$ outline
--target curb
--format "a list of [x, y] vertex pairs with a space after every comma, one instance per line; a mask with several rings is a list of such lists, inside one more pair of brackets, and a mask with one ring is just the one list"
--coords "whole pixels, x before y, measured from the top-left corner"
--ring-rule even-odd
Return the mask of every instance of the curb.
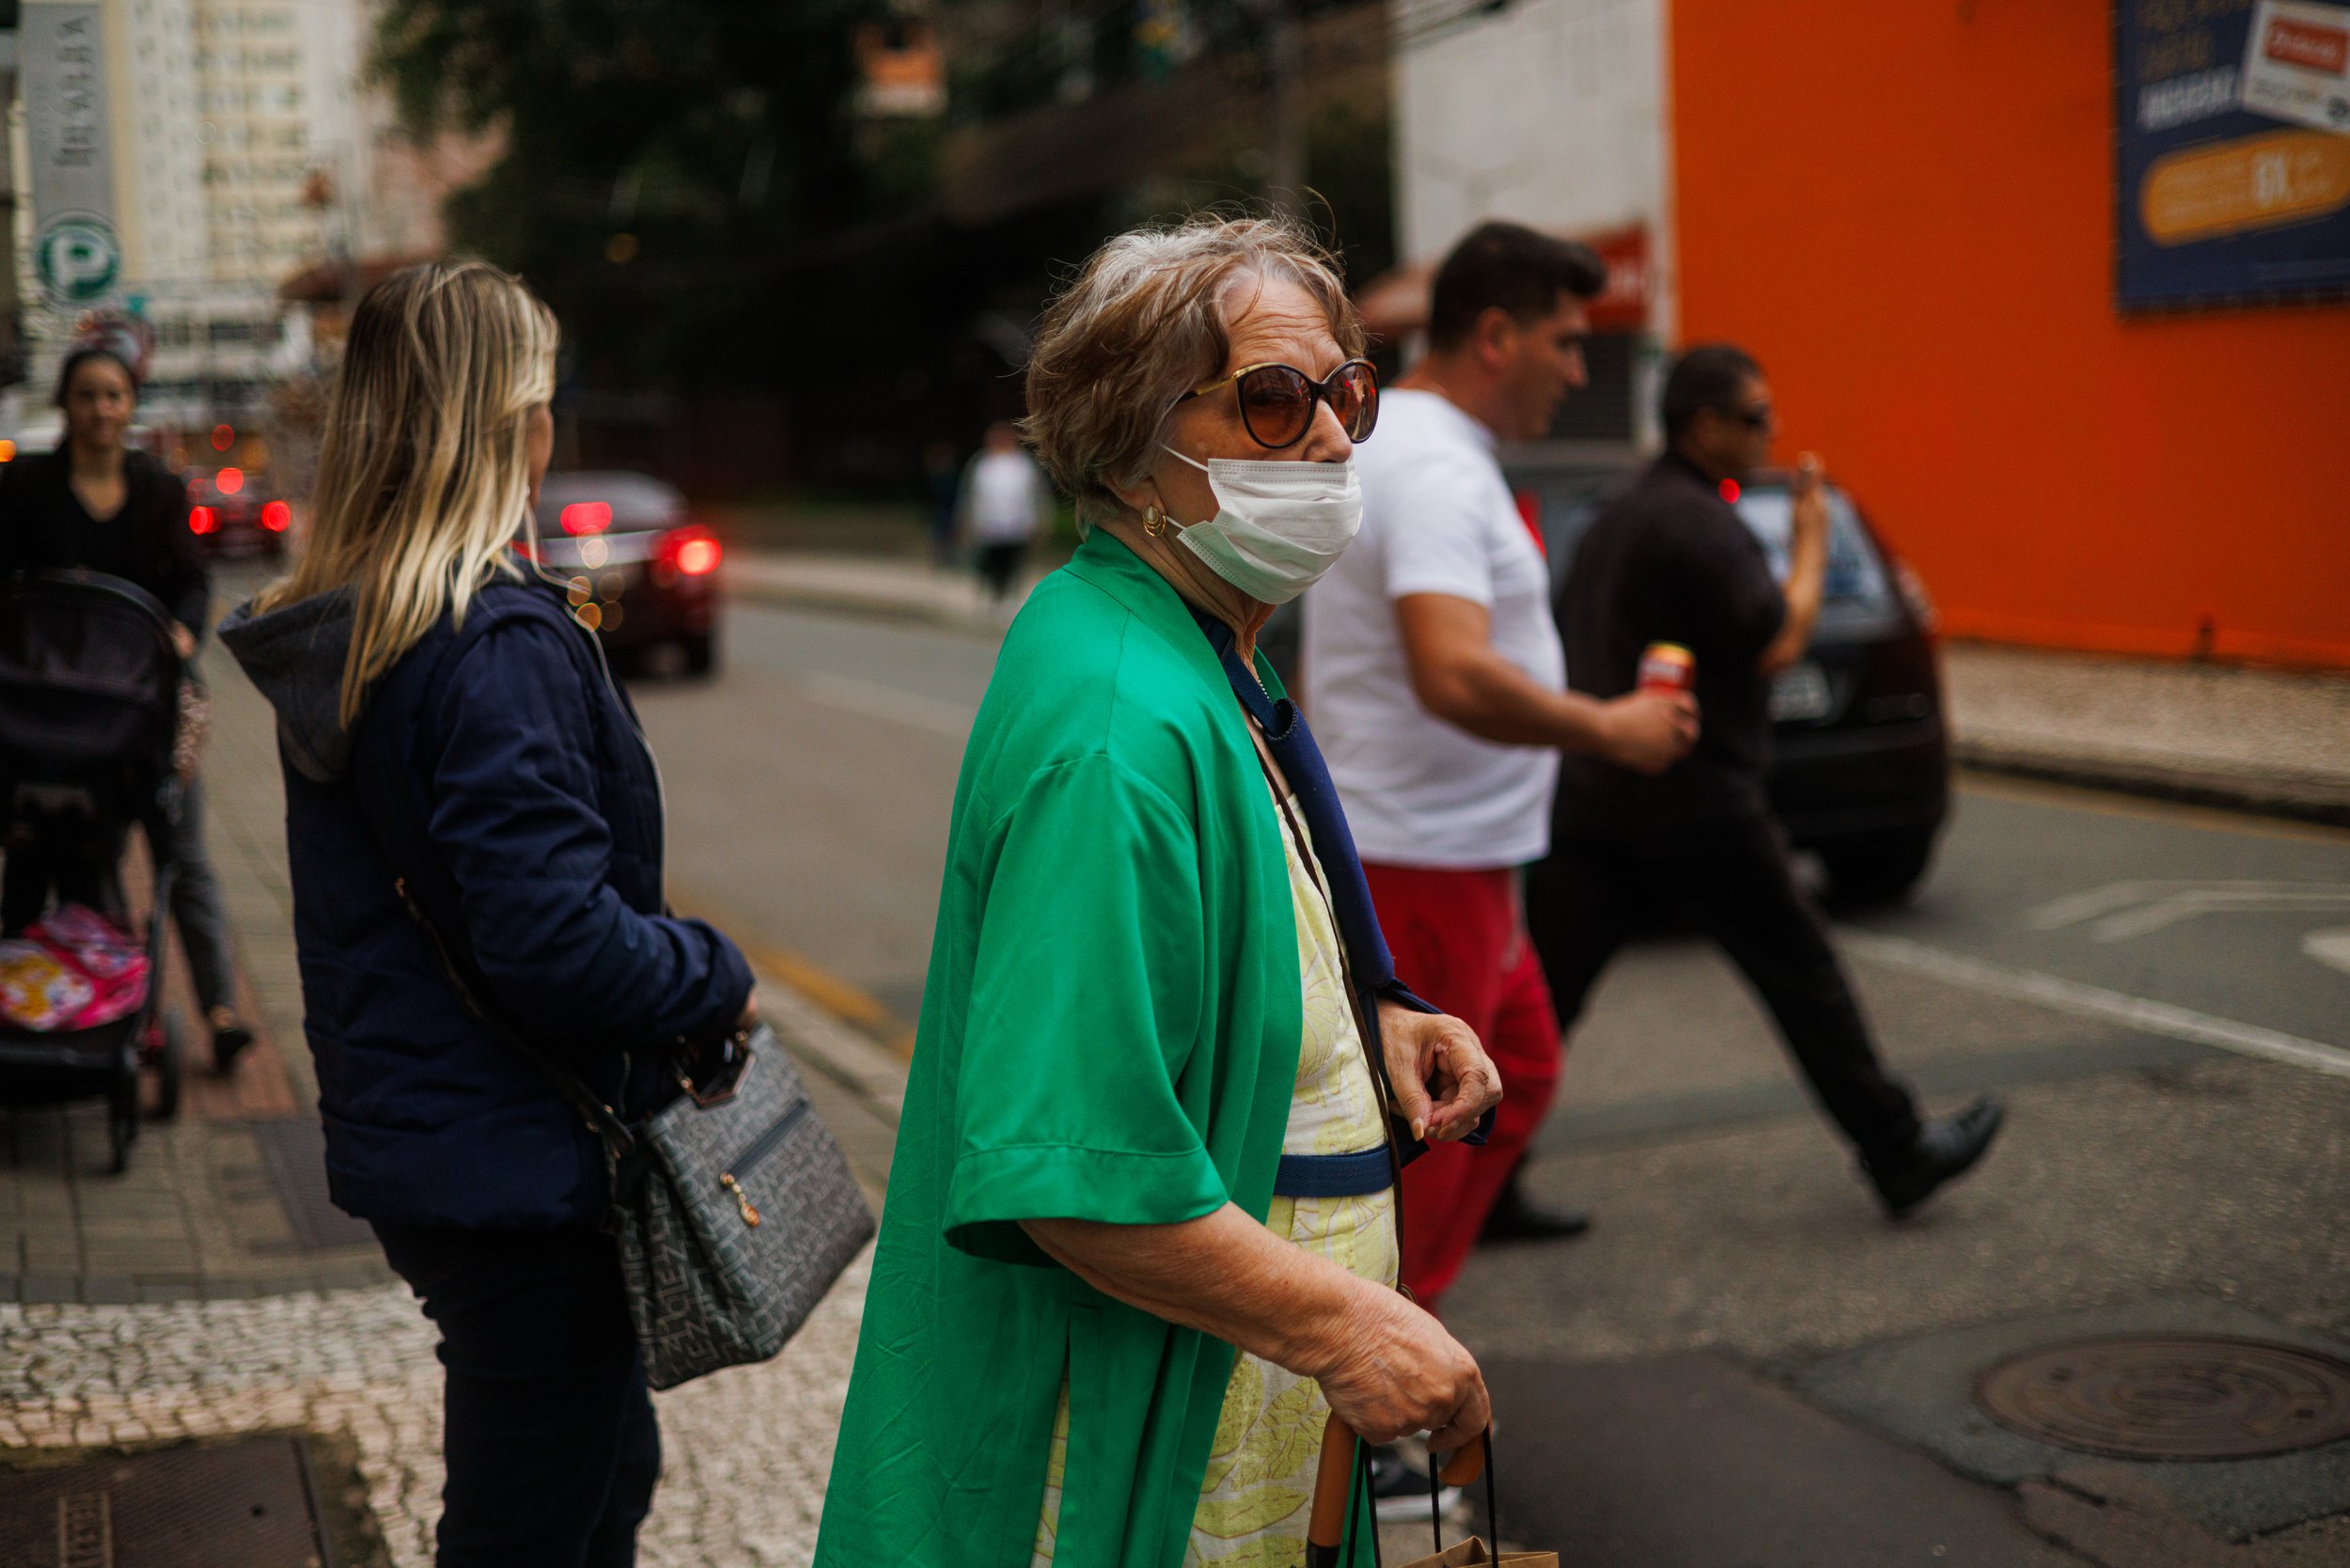
[[722, 589], [727, 597], [783, 608], [805, 609], [932, 625], [960, 634], [994, 640], [1000, 638], [1004, 625], [987, 615], [954, 608], [917, 598], [836, 585], [749, 579], [730, 574]]
[[2350, 780], [2316, 776], [2243, 773], [2134, 759], [2072, 754], [2013, 742], [1956, 739], [1952, 743], [1953, 762], [1971, 770], [2101, 789], [2138, 796], [2330, 826], [2350, 827]]

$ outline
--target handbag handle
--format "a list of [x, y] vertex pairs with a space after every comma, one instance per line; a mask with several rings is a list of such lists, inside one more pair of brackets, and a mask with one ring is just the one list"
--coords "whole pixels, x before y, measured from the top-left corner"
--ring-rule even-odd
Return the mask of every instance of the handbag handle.
[[[1308, 1515], [1306, 1568], [1337, 1568], [1348, 1560], [1343, 1548], [1357, 1516], [1356, 1498], [1367, 1484], [1368, 1467], [1359, 1440], [1341, 1417], [1333, 1410], [1325, 1426]], [[1499, 1538], [1492, 1454], [1491, 1425], [1480, 1433], [1478, 1441], [1452, 1452], [1439, 1466], [1431, 1454], [1430, 1480], [1432, 1524], [1436, 1553], [1444, 1551], [1440, 1501], [1443, 1485], [1464, 1486], [1483, 1476], [1489, 1526]], [[1374, 1560], [1380, 1554], [1373, 1527]]]

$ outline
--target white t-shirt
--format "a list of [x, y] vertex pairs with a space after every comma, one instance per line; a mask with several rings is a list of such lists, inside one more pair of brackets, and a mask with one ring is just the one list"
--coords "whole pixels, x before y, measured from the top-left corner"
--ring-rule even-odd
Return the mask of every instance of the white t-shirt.
[[1035, 462], [1023, 451], [983, 452], [972, 463], [967, 481], [968, 527], [974, 540], [982, 543], [1015, 543], [1028, 541], [1037, 526], [1045, 503], [1044, 478]]
[[1495, 435], [1438, 393], [1395, 389], [1384, 395], [1377, 431], [1355, 452], [1366, 505], [1361, 533], [1304, 600], [1301, 651], [1308, 719], [1328, 764], [1363, 859], [1379, 863], [1456, 869], [1488, 869], [1524, 864], [1546, 855], [1559, 754], [1550, 748], [1492, 745], [1435, 717], [1420, 705], [1411, 687], [1393, 605], [1402, 597], [1434, 592], [1469, 600], [1490, 610], [1494, 648], [1546, 688], [1566, 689], [1565, 659], [1551, 614], [1546, 563], [1511, 494], [1494, 453]]

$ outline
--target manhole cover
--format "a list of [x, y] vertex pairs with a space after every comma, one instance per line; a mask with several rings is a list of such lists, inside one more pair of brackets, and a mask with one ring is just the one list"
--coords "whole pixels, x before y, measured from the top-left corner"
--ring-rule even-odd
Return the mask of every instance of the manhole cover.
[[1977, 1403], [2000, 1424], [2022, 1435], [2058, 1447], [2114, 1457], [2157, 1460], [2230, 1460], [2295, 1451], [2350, 1437], [2350, 1363], [2291, 1346], [2249, 1340], [2201, 1335], [2139, 1335], [2075, 1341], [2024, 1353], [1992, 1367], [1977, 1381]]
[[331, 1560], [315, 1517], [312, 1478], [298, 1439], [279, 1435], [0, 1471], [0, 1563], [25, 1568], [319, 1568]]

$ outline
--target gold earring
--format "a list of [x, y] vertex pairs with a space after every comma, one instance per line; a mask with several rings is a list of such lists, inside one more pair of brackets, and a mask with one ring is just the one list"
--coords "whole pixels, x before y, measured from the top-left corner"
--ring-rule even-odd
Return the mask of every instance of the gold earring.
[[1143, 521], [1143, 528], [1146, 536], [1154, 539], [1158, 538], [1165, 528], [1167, 520], [1155, 505], [1146, 507]]

